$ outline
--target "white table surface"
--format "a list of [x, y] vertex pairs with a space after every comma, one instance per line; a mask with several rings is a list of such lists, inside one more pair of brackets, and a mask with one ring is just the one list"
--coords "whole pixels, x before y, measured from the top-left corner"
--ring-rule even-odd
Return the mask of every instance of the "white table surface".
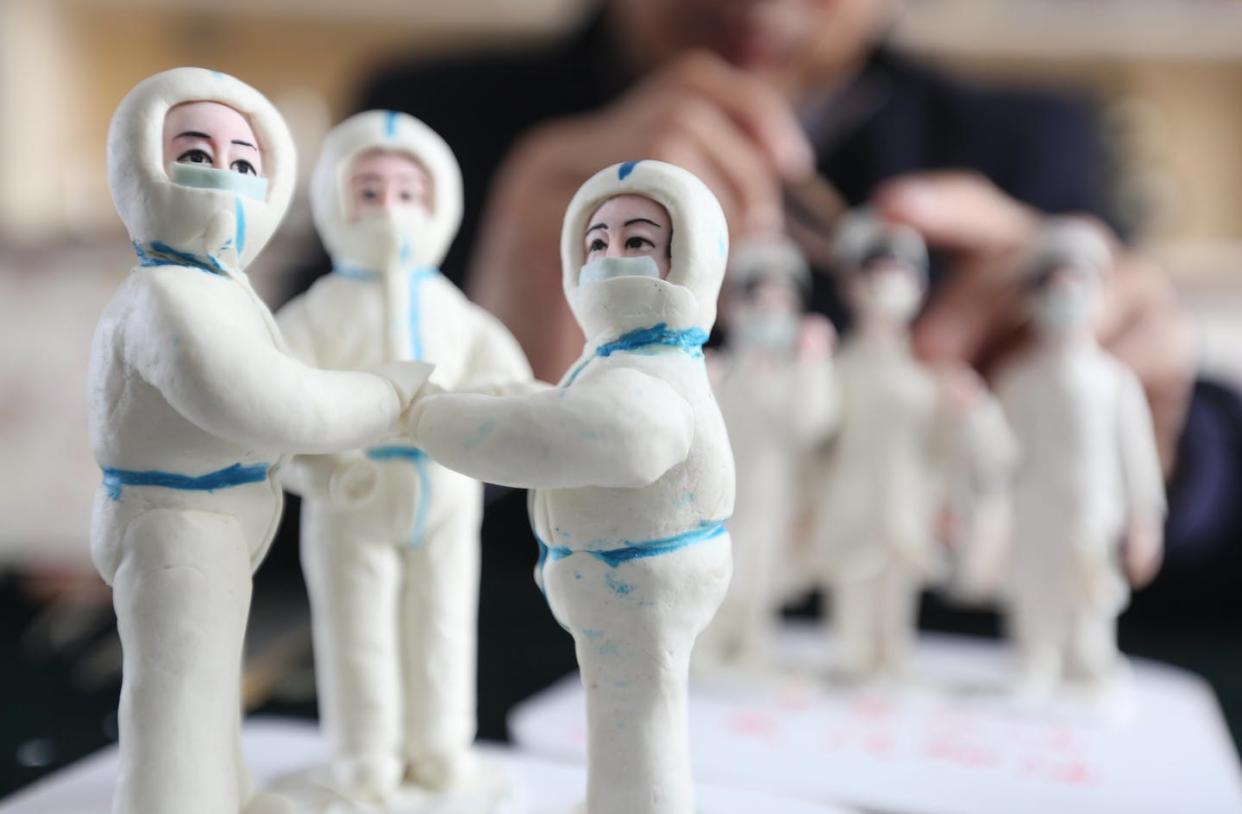
[[[72, 765], [0, 803], [0, 814], [103, 814], [110, 810], [112, 789], [117, 769], [117, 751], [112, 747]], [[581, 766], [526, 754], [496, 745], [483, 745], [484, 757], [506, 769], [515, 789], [514, 797], [502, 814], [567, 814], [585, 798], [585, 772]], [[322, 763], [325, 755], [324, 745], [314, 724], [274, 719], [250, 719], [243, 730], [243, 744], [247, 761], [260, 788], [276, 778]], [[762, 792], [742, 791], [698, 783], [698, 811], [709, 814], [851, 814], [847, 809], [780, 798]], [[333, 809], [341, 814], [352, 814], [346, 810]]]
[[[700, 782], [717, 782], [819, 802], [831, 802], [889, 814], [1146, 814], [1242, 812], [1242, 782], [1237, 755], [1210, 687], [1198, 676], [1153, 662], [1135, 661], [1128, 686], [1102, 707], [1079, 696], [1044, 705], [1020, 704], [1002, 690], [1008, 675], [1007, 651], [998, 643], [962, 637], [928, 636], [921, 639], [914, 669], [916, 680], [903, 689], [854, 691], [828, 680], [832, 644], [816, 629], [801, 626], [785, 632], [778, 647], [780, 672], [761, 681], [692, 680], [690, 709], [694, 773]], [[574, 675], [515, 708], [509, 722], [516, 744], [532, 752], [561, 759], [583, 760], [585, 737], [582, 688]]]

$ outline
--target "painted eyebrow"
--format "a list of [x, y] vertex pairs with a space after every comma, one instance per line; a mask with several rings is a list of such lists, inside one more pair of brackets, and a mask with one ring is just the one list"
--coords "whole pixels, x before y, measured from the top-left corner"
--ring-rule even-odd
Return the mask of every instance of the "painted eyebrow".
[[209, 134], [198, 131], [186, 131], [179, 134], [175, 137], [176, 139], [187, 138], [195, 138], [207, 140], [211, 139]]
[[587, 229], [585, 234], [589, 234], [593, 231], [598, 229], [602, 229], [606, 231], [608, 228], [607, 224], [603, 222], [594, 224]]
[[253, 144], [242, 140], [238, 140], [234, 139], [231, 143], [235, 145], [244, 146], [257, 151], [257, 147]]
[[638, 218], [630, 219], [623, 224], [627, 226], [639, 223], [646, 223], [658, 229], [664, 227], [649, 219], [641, 217]]

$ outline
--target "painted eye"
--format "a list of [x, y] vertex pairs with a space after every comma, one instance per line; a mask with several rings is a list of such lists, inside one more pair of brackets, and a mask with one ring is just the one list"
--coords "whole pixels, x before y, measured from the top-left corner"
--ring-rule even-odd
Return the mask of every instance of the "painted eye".
[[399, 193], [399, 198], [401, 202], [405, 203], [409, 203], [414, 201], [415, 197], [411, 191], [404, 190]]
[[371, 188], [364, 188], [361, 192], [361, 196], [364, 201], [371, 202], [377, 201], [380, 196], [378, 190]]
[[249, 161], [242, 159], [240, 159], [233, 162], [229, 167], [234, 171], [244, 175], [258, 175], [257, 171]]
[[607, 250], [608, 246], [607, 242], [601, 238], [594, 238], [589, 245], [589, 252], [603, 251]]
[[213, 160], [210, 154], [201, 149], [196, 148], [188, 150], [182, 154], [176, 159], [177, 163], [198, 164], [212, 164]]
[[630, 236], [625, 243], [625, 248], [629, 250], [640, 250], [649, 247], [654, 248], [654, 243], [651, 241], [645, 238], [637, 236]]

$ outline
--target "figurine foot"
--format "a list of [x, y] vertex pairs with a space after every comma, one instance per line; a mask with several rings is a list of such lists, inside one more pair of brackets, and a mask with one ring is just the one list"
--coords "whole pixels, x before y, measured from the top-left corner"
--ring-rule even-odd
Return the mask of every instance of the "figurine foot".
[[243, 814], [295, 814], [296, 810], [293, 803], [277, 795], [264, 792], [255, 795], [243, 809]]
[[479, 775], [479, 765], [476, 757], [469, 751], [426, 755], [411, 761], [409, 773], [412, 781], [423, 788], [434, 791], [461, 788], [472, 782]]
[[391, 798], [401, 784], [403, 769], [401, 761], [396, 756], [382, 755], [373, 755], [365, 757], [340, 760], [332, 764], [332, 775], [336, 785], [344, 795], [352, 799], [368, 802], [382, 802]]

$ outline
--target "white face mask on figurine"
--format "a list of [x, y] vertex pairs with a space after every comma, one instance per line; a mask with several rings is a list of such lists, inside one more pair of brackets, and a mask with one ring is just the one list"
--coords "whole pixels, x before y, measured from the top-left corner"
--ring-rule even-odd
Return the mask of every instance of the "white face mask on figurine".
[[1050, 333], [1062, 333], [1091, 327], [1099, 308], [1099, 289], [1093, 272], [1070, 266], [1049, 270], [1046, 279], [1042, 281], [1034, 303], [1033, 316], [1039, 330]]
[[709, 190], [695, 176], [675, 166], [652, 160], [620, 164], [597, 173], [582, 186], [570, 204], [562, 235], [563, 285], [572, 311], [588, 339], [614, 337], [633, 330], [661, 326], [672, 331], [702, 330], [705, 338], [715, 320], [716, 301], [722, 280], [728, 248], [727, 228], [721, 208]]
[[907, 322], [917, 314], [923, 300], [924, 288], [921, 280], [915, 271], [895, 260], [885, 258], [870, 262], [865, 268], [865, 278], [860, 299], [862, 308], [869, 312], [886, 316], [898, 321]]
[[108, 179], [116, 208], [128, 230], [143, 265], [172, 263], [195, 266], [214, 273], [245, 269], [270, 238], [287, 210], [296, 178], [296, 154], [289, 131], [274, 107], [257, 91], [231, 77], [203, 68], [179, 68], [152, 76], [134, 88], [117, 109], [110, 126], [108, 140]]
[[336, 266], [367, 272], [381, 272], [394, 267], [410, 268], [439, 266], [460, 224], [462, 215], [461, 172], [449, 148], [440, 136], [414, 117], [391, 111], [369, 111], [355, 115], [332, 130], [326, 138], [311, 181], [311, 207], [316, 228]]

